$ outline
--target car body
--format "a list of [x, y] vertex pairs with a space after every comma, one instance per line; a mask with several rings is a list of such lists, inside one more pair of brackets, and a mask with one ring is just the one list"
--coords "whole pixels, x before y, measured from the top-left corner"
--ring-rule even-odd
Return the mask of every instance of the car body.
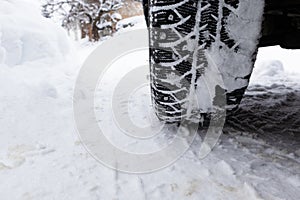
[[262, 47], [268, 46], [279, 45], [283, 48], [292, 49], [300, 49], [300, 0], [266, 0], [265, 5], [264, 17], [262, 29], [262, 35], [259, 46]]

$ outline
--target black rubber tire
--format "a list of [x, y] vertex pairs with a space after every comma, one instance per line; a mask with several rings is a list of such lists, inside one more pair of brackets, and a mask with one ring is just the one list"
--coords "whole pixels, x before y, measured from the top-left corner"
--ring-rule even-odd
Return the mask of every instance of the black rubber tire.
[[[197, 80], [203, 75], [210, 64], [207, 59], [206, 50], [210, 50], [213, 46], [226, 51], [230, 55], [240, 54], [240, 47], [238, 41], [235, 41], [228, 33], [227, 20], [234, 10], [239, 8], [240, 0], [149, 0], [149, 2], [144, 0], [144, 8], [147, 23], [149, 27], [150, 45], [150, 69], [152, 100], [158, 118], [166, 122], [180, 122], [183, 117], [191, 118], [199, 113], [206, 114], [207, 111], [199, 110], [188, 112], [185, 105], [190, 103], [188, 97], [190, 93], [197, 92]], [[246, 80], [247, 84], [243, 83], [242, 87], [235, 88], [234, 90], [228, 91], [226, 86], [216, 85], [215, 90], [215, 96], [212, 103], [214, 107], [221, 103], [217, 99], [218, 96], [225, 96], [227, 108], [231, 110], [236, 108], [239, 104], [247, 87], [254, 63], [256, 56], [257, 46], [250, 51], [249, 58], [248, 73], [242, 77], [232, 75], [232, 79], [241, 79]], [[178, 78], [176, 83], [169, 80]], [[259, 37], [259, 33], [257, 33], [257, 41]]]

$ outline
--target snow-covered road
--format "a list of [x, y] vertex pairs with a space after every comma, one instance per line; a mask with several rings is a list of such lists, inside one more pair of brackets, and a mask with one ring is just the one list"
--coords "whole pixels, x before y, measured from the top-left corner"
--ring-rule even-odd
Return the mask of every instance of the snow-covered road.
[[[204, 131], [201, 131], [189, 150], [174, 164], [157, 172], [139, 175], [122, 173], [106, 167], [96, 161], [83, 147], [76, 132], [73, 116], [72, 103], [73, 90], [77, 75], [82, 61], [95, 46], [70, 42], [62, 29], [39, 16], [37, 8], [21, 1], [0, 1], [0, 155], [0, 199], [6, 200], [21, 199], [110, 199], [138, 200], [143, 199], [173, 199], [242, 200], [266, 199], [273, 200], [299, 200], [300, 194], [300, 75], [289, 70], [278, 61], [269, 61], [262, 64], [260, 56], [249, 88], [240, 108], [234, 115], [229, 117], [218, 145], [214, 149], [204, 160], [199, 159], [198, 151]], [[112, 121], [111, 114], [100, 108], [98, 114], [108, 121]], [[109, 103], [109, 99], [100, 99], [102, 107]], [[162, 137], [157, 142], [162, 143], [170, 138]], [[142, 98], [150, 98], [145, 90]], [[143, 111], [132, 113], [137, 116]], [[133, 144], [128, 142], [124, 146]]]

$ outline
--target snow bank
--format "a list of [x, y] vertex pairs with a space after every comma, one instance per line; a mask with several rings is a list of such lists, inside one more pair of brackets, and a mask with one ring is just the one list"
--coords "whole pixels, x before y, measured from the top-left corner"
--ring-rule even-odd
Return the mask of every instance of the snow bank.
[[278, 46], [273, 47], [269, 47], [259, 48], [258, 54], [254, 69], [250, 81], [250, 85], [249, 83], [250, 88], [257, 86], [264, 86], [269, 88], [273, 85], [273, 90], [276, 85], [281, 85], [287, 88], [300, 88], [300, 71], [299, 62], [300, 50], [291, 50], [283, 49]]
[[259, 48], [256, 64], [257, 68], [258, 67], [265, 64], [263, 63], [269, 62], [275, 59], [281, 61], [284, 67], [286, 72], [291, 73], [296, 73], [300, 74], [299, 60], [300, 54], [300, 50], [297, 50], [283, 49], [279, 46], [273, 46], [271, 47], [267, 47]]
[[[0, 153], [0, 167], [1, 165], [1, 159], [7, 155], [6, 149], [12, 148], [13, 144], [26, 145], [36, 144], [41, 140], [40, 136], [49, 141], [54, 132], [52, 128], [60, 132], [59, 123], [54, 121], [63, 115], [64, 105], [71, 101], [72, 89], [73, 82], [69, 80], [75, 75], [74, 63], [70, 61], [72, 53], [72, 45], [63, 29], [41, 15], [38, 1], [32, 0], [2, 0], [0, 3], [0, 89], [1, 93], [0, 98], [0, 118], [1, 136], [0, 145], [3, 149]], [[15, 166], [14, 162], [3, 162], [10, 166]], [[61, 123], [66, 123], [63, 119]]]
[[[286, 87], [295, 87], [299, 88], [300, 84], [300, 73], [296, 70], [291, 71], [291, 66], [284, 65], [282, 60], [258, 60], [258, 61], [255, 67], [251, 76], [249, 87], [258, 86], [271, 87], [273, 84], [273, 86], [278, 85], [282, 85]], [[297, 62], [294, 63], [294, 68], [297, 68]]]
[[70, 51], [70, 46], [66, 34], [63, 29], [53, 23], [42, 16], [41, 16], [38, 4], [22, 0], [9, 0], [0, 2], [0, 64], [4, 64], [9, 66], [20, 65], [32, 61], [40, 59], [47, 59], [53, 62], [58, 62], [63, 60], [65, 55]]
[[[60, 26], [55, 24], [41, 15], [40, 9], [38, 1], [18, 0], [8, 0], [0, 2], [0, 89], [2, 93], [0, 96], [0, 107], [1, 113], [0, 126], [3, 132], [9, 126], [23, 127], [27, 125], [24, 119], [28, 119], [34, 113], [32, 109], [42, 102], [48, 99], [54, 99], [62, 97], [62, 95], [66, 96], [65, 91], [71, 88], [71, 83], [65, 84], [71, 73], [70, 65], [64, 63], [69, 62], [71, 53], [72, 46], [65, 32]], [[14, 134], [15, 130], [17, 132], [17, 128], [14, 130], [10, 130], [7, 134]], [[33, 122], [30, 126], [34, 126]]]

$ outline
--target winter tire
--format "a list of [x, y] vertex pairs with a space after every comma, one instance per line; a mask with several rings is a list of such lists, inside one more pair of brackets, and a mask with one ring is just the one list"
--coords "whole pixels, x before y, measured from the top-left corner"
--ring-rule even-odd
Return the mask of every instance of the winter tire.
[[[183, 117], [193, 120], [197, 114], [201, 113], [201, 116], [215, 112], [217, 107], [224, 106], [219, 104], [226, 104], [227, 110], [232, 110], [238, 106], [248, 85], [249, 80], [253, 67], [256, 55], [261, 29], [262, 17], [264, 6], [264, 0], [150, 0], [144, 3], [145, 8], [149, 5], [145, 13], [149, 27], [150, 55], [150, 69], [152, 101], [157, 115], [160, 119], [166, 122], [180, 122]], [[217, 75], [221, 75], [223, 84], [213, 82]], [[225, 103], [218, 101], [218, 97], [224, 95]], [[198, 106], [194, 106], [195, 103], [191, 96], [195, 96]], [[213, 85], [212, 90], [207, 89]]]

